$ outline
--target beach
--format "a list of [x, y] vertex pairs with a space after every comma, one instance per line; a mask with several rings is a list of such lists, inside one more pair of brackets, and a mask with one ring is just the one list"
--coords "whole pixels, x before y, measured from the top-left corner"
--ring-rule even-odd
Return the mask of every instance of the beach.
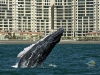
[[[0, 40], [0, 44], [33, 44], [37, 42], [38, 41], [34, 41], [24, 40]], [[62, 40], [57, 44], [100, 44], [100, 41], [79, 41], [69, 40], [71, 41], [67, 40]]]

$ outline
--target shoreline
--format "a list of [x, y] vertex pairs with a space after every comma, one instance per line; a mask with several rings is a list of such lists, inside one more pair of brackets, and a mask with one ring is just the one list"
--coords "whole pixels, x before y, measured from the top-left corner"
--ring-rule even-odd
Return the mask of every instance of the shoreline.
[[[38, 41], [34, 41], [22, 40], [0, 40], [0, 44], [33, 44], [37, 42]], [[72, 40], [70, 41], [66, 40], [62, 40], [57, 44], [100, 44], [100, 41], [76, 41]]]
[[63, 44], [100, 44], [100, 41], [76, 41], [72, 40], [74, 41], [61, 41], [58, 43]]

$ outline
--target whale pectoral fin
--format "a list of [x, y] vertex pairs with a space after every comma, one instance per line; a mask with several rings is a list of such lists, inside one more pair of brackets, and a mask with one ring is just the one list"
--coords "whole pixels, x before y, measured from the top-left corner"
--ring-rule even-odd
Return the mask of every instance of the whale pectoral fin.
[[24, 55], [20, 58], [20, 60], [18, 66], [19, 67], [23, 65], [21, 64], [25, 65], [27, 65], [25, 64], [29, 62], [29, 58], [31, 57], [32, 53], [28, 53]]

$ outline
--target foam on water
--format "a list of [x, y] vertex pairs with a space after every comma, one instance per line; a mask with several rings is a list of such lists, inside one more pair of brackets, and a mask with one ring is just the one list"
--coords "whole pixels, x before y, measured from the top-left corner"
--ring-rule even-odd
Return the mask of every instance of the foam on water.
[[16, 65], [10, 66], [14, 68], [18, 68], [18, 63], [14, 64]]
[[[44, 68], [51, 67], [56, 68], [58, 66], [54, 64], [49, 64], [47, 65], [48, 66], [44, 65], [40, 68]], [[18, 63], [17, 63], [14, 65], [10, 67], [17, 68], [18, 68]], [[26, 68], [24, 64], [22, 67], [22, 68]], [[33, 68], [35, 67], [30, 67]]]
[[[24, 64], [26, 64], [26, 60], [25, 63], [24, 61], [21, 68], [25, 68], [28, 67]], [[17, 68], [18, 68], [18, 61], [15, 65], [14, 65], [10, 67]]]
[[58, 66], [54, 64], [49, 64], [48, 66], [56, 68]]

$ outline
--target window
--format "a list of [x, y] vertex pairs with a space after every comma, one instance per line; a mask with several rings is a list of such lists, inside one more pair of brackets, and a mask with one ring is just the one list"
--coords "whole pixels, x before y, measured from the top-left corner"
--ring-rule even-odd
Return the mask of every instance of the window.
[[63, 1], [66, 2], [66, 0]]

